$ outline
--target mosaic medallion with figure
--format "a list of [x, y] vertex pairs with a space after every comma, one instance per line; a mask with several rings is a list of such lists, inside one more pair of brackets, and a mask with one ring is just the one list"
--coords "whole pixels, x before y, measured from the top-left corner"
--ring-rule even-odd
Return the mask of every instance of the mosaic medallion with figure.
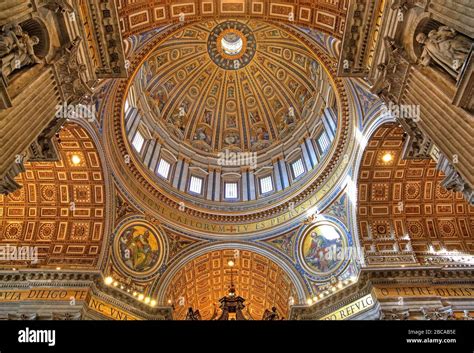
[[127, 272], [131, 272], [135, 274], [148, 274], [152, 272], [159, 266], [163, 259], [164, 247], [162, 239], [154, 227], [142, 222], [135, 222], [121, 228], [115, 240], [115, 249], [122, 266]]
[[318, 276], [326, 276], [332, 274], [337, 271], [350, 256], [347, 237], [339, 227], [329, 222], [318, 223], [308, 228], [304, 233], [300, 241], [300, 258], [303, 265], [308, 272]]

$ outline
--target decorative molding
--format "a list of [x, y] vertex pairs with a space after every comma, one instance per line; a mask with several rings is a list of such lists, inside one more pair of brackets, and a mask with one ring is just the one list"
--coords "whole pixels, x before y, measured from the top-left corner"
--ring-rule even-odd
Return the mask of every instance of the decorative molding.
[[127, 71], [125, 61], [122, 38], [120, 29], [119, 18], [115, 1], [110, 1], [92, 0], [88, 1], [84, 0], [78, 0], [81, 16], [86, 33], [87, 48], [91, 56], [95, 58], [95, 73], [99, 79], [108, 78], [123, 78], [127, 77]]
[[91, 294], [113, 306], [115, 306], [140, 318], [146, 320], [168, 320], [172, 319], [172, 310], [171, 306], [153, 307], [144, 303], [125, 293], [113, 287], [105, 285], [102, 279], [98, 277], [91, 288]]
[[386, 4], [386, 0], [375, 0], [371, 1], [361, 0], [351, 0], [350, 2], [347, 19], [338, 66], [338, 76], [351, 77], [364, 77], [368, 75], [373, 63], [375, 48], [380, 35], [382, 19]]
[[[310, 306], [306, 305], [293, 306], [290, 313], [290, 319], [297, 320], [318, 320], [344, 307], [353, 303], [367, 295], [372, 294], [375, 306], [380, 310], [382, 319], [389, 320], [398, 320], [407, 319], [407, 311], [409, 308], [409, 303], [405, 300], [400, 309], [394, 309], [392, 304], [384, 299], [377, 296], [374, 288], [381, 285], [391, 285], [400, 287], [404, 285], [420, 287], [421, 286], [433, 286], [438, 285], [455, 286], [461, 284], [474, 285], [474, 269], [470, 268], [462, 268], [454, 270], [441, 267], [419, 268], [412, 268], [400, 269], [399, 267], [382, 269], [374, 268], [363, 268], [357, 282], [327, 297], [317, 301], [316, 303]], [[438, 305], [439, 301], [432, 295], [425, 295], [426, 301]], [[437, 312], [449, 317], [449, 309], [445, 309]], [[429, 317], [435, 317], [438, 315], [429, 310], [425, 313]], [[399, 301], [398, 295], [395, 300]]]
[[77, 103], [85, 96], [91, 95], [93, 92], [84, 79], [83, 74], [87, 71], [87, 66], [83, 64], [79, 61], [79, 51], [82, 40], [80, 37], [76, 37], [73, 41], [59, 49], [56, 56], [52, 62], [55, 74], [61, 94], [62, 101], [71, 104]]
[[152, 2], [145, 3], [128, 2], [122, 4], [119, 9], [120, 22], [124, 24], [121, 29], [124, 38], [132, 35], [146, 32], [162, 25], [172, 23], [180, 20], [180, 13], [185, 22], [191, 22], [196, 20], [209, 21], [217, 21], [230, 18], [235, 19], [275, 20], [284, 21], [290, 24], [307, 26], [341, 39], [346, 19], [348, 0], [317, 0], [310, 3], [302, 4], [295, 0], [288, 0], [284, 3], [277, 1], [212, 0], [206, 1], [189, 0], [177, 4], [173, 3], [159, 4]]

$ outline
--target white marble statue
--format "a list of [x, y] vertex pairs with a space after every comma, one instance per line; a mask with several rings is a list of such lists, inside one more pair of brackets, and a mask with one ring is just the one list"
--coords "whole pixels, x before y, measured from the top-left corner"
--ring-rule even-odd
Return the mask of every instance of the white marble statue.
[[459, 34], [454, 30], [446, 26], [442, 26], [435, 30], [430, 31], [428, 35], [420, 32], [416, 37], [416, 41], [423, 45], [423, 51], [420, 59], [420, 63], [427, 67], [430, 63], [435, 62], [447, 71], [452, 77], [457, 77], [467, 57], [472, 45], [472, 41], [465, 37]]
[[20, 46], [19, 38], [21, 38], [23, 31], [19, 25], [14, 25], [11, 29], [3, 28], [3, 32], [0, 36], [0, 59], [6, 56], [12, 51], [16, 48]]
[[43, 61], [34, 54], [34, 46], [39, 43], [39, 38], [35, 36], [30, 36], [22, 30], [20, 26], [16, 25], [11, 29], [3, 29], [3, 32], [0, 36], [0, 51], [1, 73], [6, 77], [10, 76], [12, 72], [30, 64], [40, 63]]

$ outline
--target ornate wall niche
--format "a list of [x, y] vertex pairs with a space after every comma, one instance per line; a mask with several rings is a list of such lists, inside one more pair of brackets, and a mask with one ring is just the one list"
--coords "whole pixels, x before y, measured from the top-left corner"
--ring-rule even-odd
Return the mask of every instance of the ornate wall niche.
[[36, 16], [31, 19], [25, 21], [19, 24], [25, 32], [27, 32], [29, 36], [36, 36], [39, 38], [39, 42], [34, 48], [35, 54], [40, 58], [46, 58], [51, 56], [52, 42], [50, 38], [51, 34], [49, 32], [48, 26], [40, 16]]

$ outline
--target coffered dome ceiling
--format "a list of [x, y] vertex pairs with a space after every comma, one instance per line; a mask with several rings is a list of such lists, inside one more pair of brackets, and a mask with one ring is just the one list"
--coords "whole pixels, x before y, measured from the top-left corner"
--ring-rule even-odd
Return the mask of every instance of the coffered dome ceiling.
[[[187, 228], [194, 226], [207, 233], [243, 233], [242, 229], [230, 228], [230, 223], [246, 223], [245, 232], [253, 234], [267, 228], [283, 226], [282, 220], [291, 221], [297, 215], [303, 215], [329, 192], [337, 183], [347, 165], [339, 162], [350, 141], [349, 93], [342, 79], [336, 77], [334, 61], [316, 41], [296, 27], [257, 20], [240, 20], [227, 19], [173, 25], [135, 40], [143, 41], [129, 56], [129, 79], [120, 81], [110, 91], [109, 105], [112, 115], [105, 120], [107, 143], [113, 151], [113, 167], [124, 186], [150, 212]], [[237, 154], [236, 164], [232, 159]]]
[[258, 21], [241, 22], [229, 21], [218, 23], [212, 21], [194, 25], [181, 30], [162, 43], [144, 63], [136, 78], [134, 86], [138, 96], [147, 97], [142, 111], [148, 111], [148, 125], [153, 132], [167, 131], [174, 140], [185, 144], [201, 154], [221, 151], [227, 149], [238, 151], [262, 151], [292, 137], [299, 126], [304, 124], [319, 88], [314, 78], [321, 70], [315, 57], [302, 43], [289, 34], [269, 24]]

